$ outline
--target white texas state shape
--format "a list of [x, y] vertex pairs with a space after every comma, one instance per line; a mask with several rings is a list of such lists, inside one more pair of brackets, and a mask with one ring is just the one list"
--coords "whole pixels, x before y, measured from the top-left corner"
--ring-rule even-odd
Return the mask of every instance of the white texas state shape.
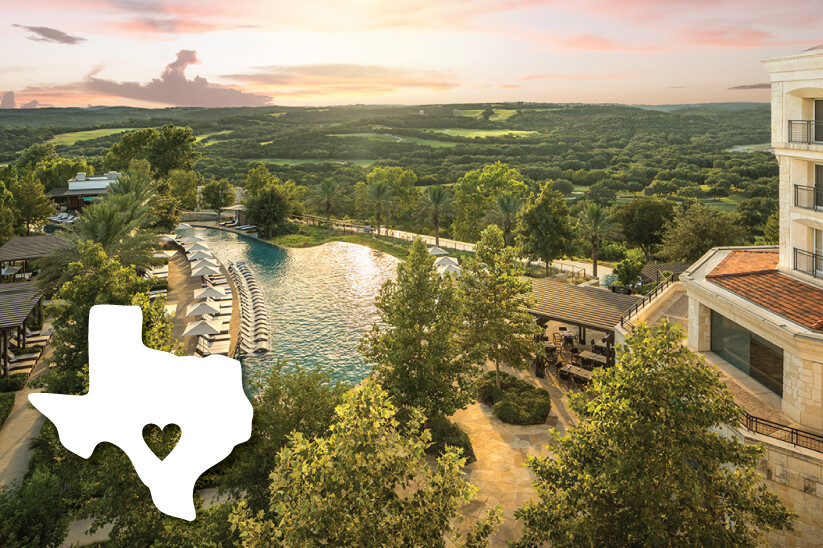
[[[83, 458], [89, 458], [98, 443], [107, 441], [121, 448], [131, 460], [139, 477], [151, 491], [152, 499], [158, 509], [166, 514], [191, 521], [196, 517], [193, 496], [194, 482], [204, 472], [228, 456], [236, 445], [250, 438], [253, 409], [243, 390], [240, 362], [224, 356], [182, 357], [147, 348], [142, 344], [142, 313], [138, 306], [97, 305], [91, 308], [89, 323], [89, 390], [87, 395], [75, 396], [42, 393], [29, 395], [30, 402], [56, 425], [61, 443], [69, 450]], [[142, 430], [148, 423], [163, 427], [176, 423], [181, 429], [180, 441], [162, 462], [143, 441]]]

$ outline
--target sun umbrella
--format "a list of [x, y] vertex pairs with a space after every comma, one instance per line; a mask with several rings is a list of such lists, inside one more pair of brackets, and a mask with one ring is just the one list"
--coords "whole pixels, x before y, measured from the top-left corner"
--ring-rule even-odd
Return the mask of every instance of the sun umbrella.
[[216, 306], [209, 302], [204, 301], [195, 304], [189, 305], [187, 309], [186, 317], [199, 316], [206, 314], [219, 314], [220, 308]]
[[190, 261], [194, 261], [202, 259], [209, 259], [214, 257], [210, 252], [200, 250], [193, 253], [188, 256]]
[[194, 290], [194, 294], [193, 299], [198, 300], [210, 298], [217, 299], [224, 299], [227, 297], [226, 294], [212, 287], [207, 287]]
[[180, 242], [184, 244], [192, 244], [203, 241], [205, 239], [199, 236], [188, 236], [181, 239]]
[[170, 258], [177, 252], [170, 250], [162, 250], [154, 253], [154, 257], [157, 258]]
[[187, 246], [186, 247], [186, 251], [189, 253], [202, 250], [203, 251], [205, 251], [209, 249], [207, 245], [204, 244], [199, 242], [196, 242], [191, 245]]
[[429, 255], [439, 256], [443, 256], [448, 255], [448, 252], [438, 247], [430, 247], [428, 251]]
[[206, 259], [201, 259], [193, 261], [190, 266], [192, 270], [198, 269], [204, 266], [209, 266], [217, 268], [219, 267], [219, 263], [215, 260], [210, 258], [204, 258]]
[[446, 266], [448, 265], [459, 266], [458, 262], [455, 258], [448, 256], [442, 256], [435, 261], [435, 266]]
[[165, 239], [169, 241], [176, 241], [178, 235], [174, 234], [159, 234], [160, 238]]
[[194, 277], [199, 276], [216, 275], [220, 273], [219, 269], [207, 265], [192, 271], [191, 276]]
[[461, 272], [461, 268], [459, 266], [451, 265], [451, 264], [444, 267], [437, 268], [441, 274], [451, 274], [453, 273], [459, 276]]
[[213, 320], [197, 320], [199, 321], [190, 322], [187, 326], [183, 333], [183, 336], [194, 336], [216, 334], [220, 333], [221, 322]]

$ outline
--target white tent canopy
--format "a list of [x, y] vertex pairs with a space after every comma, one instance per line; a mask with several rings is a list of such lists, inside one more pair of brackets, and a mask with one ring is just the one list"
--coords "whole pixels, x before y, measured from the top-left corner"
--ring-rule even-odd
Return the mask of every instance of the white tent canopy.
[[210, 298], [215, 299], [226, 299], [227, 295], [221, 291], [218, 290], [212, 287], [207, 287], [205, 288], [195, 289], [193, 299], [198, 300]]
[[206, 259], [201, 259], [193, 261], [190, 266], [192, 270], [198, 269], [204, 266], [210, 266], [215, 268], [219, 268], [219, 263], [212, 258], [204, 258]]
[[214, 257], [210, 252], [200, 250], [202, 251], [197, 251], [188, 256], [189, 260], [192, 261], [203, 259], [209, 259]]
[[448, 255], [448, 252], [438, 247], [430, 247], [428, 251], [429, 255], [439, 256], [443, 256]]
[[220, 333], [221, 323], [220, 321], [212, 320], [197, 320], [199, 321], [190, 322], [187, 326], [183, 333], [183, 336], [194, 336], [214, 334]]
[[191, 276], [193, 277], [200, 276], [215, 275], [220, 274], [220, 270], [216, 268], [211, 266], [206, 265], [192, 271]]
[[160, 238], [165, 239], [169, 241], [176, 241], [176, 240], [178, 236], [175, 234], [159, 234]]
[[192, 244], [203, 241], [205, 239], [199, 236], [188, 236], [181, 239], [181, 243], [186, 244]]
[[435, 261], [435, 266], [444, 266], [448, 265], [459, 266], [459, 262], [454, 257], [448, 256], [442, 256]]
[[208, 246], [202, 243], [198, 242], [197, 242], [190, 245], [186, 246], [186, 250], [188, 254], [189, 253], [202, 250], [203, 251], [209, 250]]
[[439, 267], [438, 270], [441, 274], [455, 274], [459, 276], [462, 270], [459, 266], [452, 265], [450, 264], [443, 267]]
[[204, 314], [219, 314], [220, 308], [209, 302], [203, 301], [188, 306], [187, 310], [186, 317], [196, 316], [200, 316]]

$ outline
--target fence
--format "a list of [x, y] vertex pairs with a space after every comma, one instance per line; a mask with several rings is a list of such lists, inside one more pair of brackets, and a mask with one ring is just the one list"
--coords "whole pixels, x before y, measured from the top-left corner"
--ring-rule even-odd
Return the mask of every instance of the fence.
[[786, 442], [790, 444], [823, 453], [823, 436], [778, 423], [762, 418], [751, 415], [744, 411], [744, 417], [743, 424], [749, 431]]
[[625, 329], [631, 325], [629, 319], [635, 315], [649, 304], [656, 298], [670, 285], [674, 283], [675, 275], [673, 274], [666, 278], [663, 282], [659, 283], [653, 290], [620, 316], [620, 325]]

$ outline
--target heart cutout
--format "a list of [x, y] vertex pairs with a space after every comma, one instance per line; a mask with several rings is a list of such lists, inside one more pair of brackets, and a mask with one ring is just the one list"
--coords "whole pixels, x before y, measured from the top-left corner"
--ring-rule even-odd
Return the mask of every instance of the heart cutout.
[[179, 441], [182, 432], [179, 426], [175, 424], [168, 424], [162, 430], [157, 424], [147, 424], [142, 431], [142, 435], [145, 442], [152, 452], [162, 461], [169, 455], [176, 446]]

